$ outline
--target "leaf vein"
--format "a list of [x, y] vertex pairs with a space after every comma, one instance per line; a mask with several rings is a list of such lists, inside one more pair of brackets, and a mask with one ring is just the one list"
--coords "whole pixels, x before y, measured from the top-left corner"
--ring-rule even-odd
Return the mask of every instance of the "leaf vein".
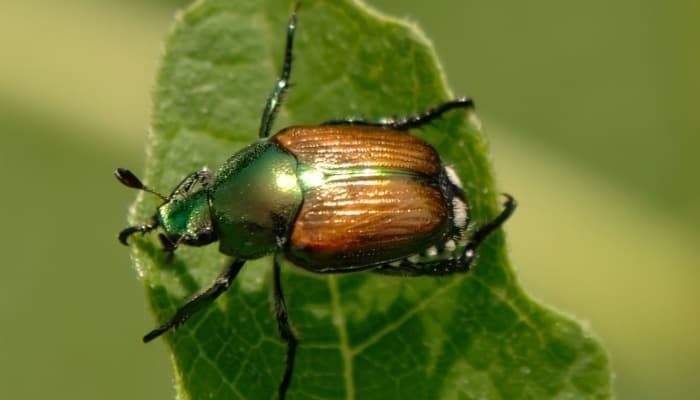
[[400, 327], [404, 323], [413, 316], [424, 309], [435, 299], [451, 288], [457, 285], [463, 281], [464, 277], [457, 277], [445, 285], [440, 287], [429, 296], [409, 309], [401, 316], [371, 336], [366, 340], [358, 344], [351, 350], [353, 355], [360, 353], [370, 346], [378, 341], [385, 336], [391, 333]]
[[329, 276], [327, 280], [331, 297], [331, 305], [333, 312], [333, 321], [338, 331], [339, 339], [339, 347], [343, 361], [344, 380], [346, 387], [346, 400], [354, 400], [353, 363], [353, 359], [354, 355], [348, 341], [347, 327], [347, 323], [344, 310], [340, 303], [340, 291], [338, 287], [337, 278], [334, 276]]

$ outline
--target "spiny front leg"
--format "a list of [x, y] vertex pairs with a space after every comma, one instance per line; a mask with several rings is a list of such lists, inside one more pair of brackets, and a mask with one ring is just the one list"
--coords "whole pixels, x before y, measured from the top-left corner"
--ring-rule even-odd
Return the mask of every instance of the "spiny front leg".
[[144, 343], [149, 342], [165, 333], [172, 328], [176, 328], [184, 323], [193, 315], [210, 304], [215, 300], [229, 288], [246, 261], [241, 259], [235, 259], [215, 280], [211, 286], [194, 296], [178, 309], [173, 317], [164, 324], [148, 333], [143, 338]]

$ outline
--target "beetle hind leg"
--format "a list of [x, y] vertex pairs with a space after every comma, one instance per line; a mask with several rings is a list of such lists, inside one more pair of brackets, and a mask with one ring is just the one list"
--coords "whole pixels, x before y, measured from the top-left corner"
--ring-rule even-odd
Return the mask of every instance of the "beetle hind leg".
[[518, 204], [510, 194], [502, 193], [506, 200], [503, 205], [503, 209], [500, 214], [490, 221], [477, 229], [471, 237], [466, 247], [459, 258], [455, 259], [456, 263], [454, 272], [465, 272], [469, 271], [472, 263], [476, 255], [476, 251], [479, 246], [488, 236], [502, 225], [513, 214]]
[[387, 129], [402, 130], [407, 130], [420, 127], [429, 123], [440, 117], [445, 113], [451, 110], [461, 108], [469, 110], [475, 108], [472, 99], [460, 97], [440, 104], [423, 112], [411, 116], [383, 118], [375, 121], [366, 120], [359, 118], [353, 118], [334, 120], [325, 122], [321, 125], [354, 125], [375, 127]]
[[516, 200], [509, 194], [504, 193], [502, 194], [506, 199], [503, 205], [503, 209], [498, 216], [478, 229], [471, 237], [469, 245], [472, 249], [476, 249], [483, 240], [491, 233], [502, 225], [514, 212], [517, 206]]
[[502, 193], [506, 200], [503, 205], [503, 209], [500, 214], [490, 221], [477, 229], [470, 238], [466, 247], [459, 257], [455, 259], [455, 265], [447, 265], [451, 272], [466, 272], [471, 269], [471, 265], [476, 255], [476, 251], [479, 246], [488, 236], [502, 225], [513, 214], [518, 204], [510, 194]]
[[517, 205], [515, 200], [510, 194], [502, 194], [507, 198], [499, 215], [484, 225], [479, 227], [466, 244], [462, 251], [455, 248], [456, 244], [455, 238], [448, 239], [439, 250], [434, 246], [428, 249], [426, 254], [415, 254], [400, 260], [378, 266], [372, 271], [384, 274], [411, 276], [441, 276], [469, 272], [476, 255], [476, 251], [479, 246], [490, 234], [501, 226], [513, 213]]
[[449, 275], [459, 272], [469, 272], [472, 257], [466, 259], [459, 255], [446, 258], [429, 258], [415, 259], [421, 256], [416, 254], [400, 260], [380, 265], [372, 271], [386, 275], [405, 276], [409, 277], [416, 276], [440, 276]]

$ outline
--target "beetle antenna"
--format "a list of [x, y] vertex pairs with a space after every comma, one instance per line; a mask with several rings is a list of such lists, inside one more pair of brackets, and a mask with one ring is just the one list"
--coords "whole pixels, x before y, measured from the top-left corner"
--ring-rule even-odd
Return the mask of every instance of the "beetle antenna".
[[135, 176], [130, 170], [123, 168], [117, 168], [114, 173], [114, 177], [115, 176], [119, 182], [128, 187], [139, 190], [142, 190], [155, 195], [159, 197], [163, 200], [167, 202], [169, 198], [165, 196], [151, 188], [143, 184], [140, 179]]

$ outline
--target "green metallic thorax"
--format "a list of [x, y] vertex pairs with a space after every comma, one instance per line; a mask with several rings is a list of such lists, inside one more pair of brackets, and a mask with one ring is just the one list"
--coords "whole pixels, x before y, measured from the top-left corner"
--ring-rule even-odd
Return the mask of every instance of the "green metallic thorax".
[[226, 254], [247, 259], [257, 258], [275, 251], [285, 242], [295, 217], [302, 202], [302, 192], [297, 177], [297, 162], [294, 156], [268, 141], [261, 141], [252, 145], [231, 157], [218, 172], [215, 180], [208, 189], [212, 221], [220, 242], [220, 251]]
[[203, 230], [211, 231], [211, 218], [207, 192], [202, 190], [184, 197], [172, 199], [161, 206], [158, 210], [158, 218], [161, 225], [169, 238], [182, 241], [189, 244], [206, 244], [209, 242], [195, 243], [201, 236]]

